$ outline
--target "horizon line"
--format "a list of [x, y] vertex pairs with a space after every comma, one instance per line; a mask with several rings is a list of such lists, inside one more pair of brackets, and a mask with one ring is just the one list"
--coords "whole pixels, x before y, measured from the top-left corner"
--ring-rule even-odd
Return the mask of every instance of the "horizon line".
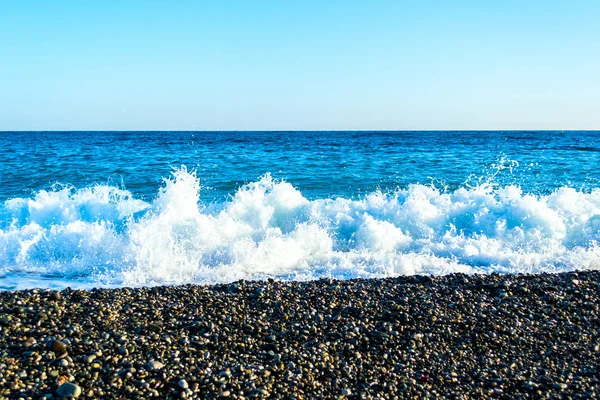
[[245, 133], [260, 132], [271, 132], [275, 133], [282, 132], [295, 132], [299, 133], [304, 132], [600, 132], [600, 129], [261, 129], [245, 129], [205, 130], [165, 129], [72, 129], [32, 130], [17, 129], [15, 130], [0, 130], [0, 133], [22, 132], [43, 133], [58, 133], [81, 132], [109, 132], [113, 133], [122, 132], [186, 132], [209, 133], [219, 132], [224, 133], [247, 132]]

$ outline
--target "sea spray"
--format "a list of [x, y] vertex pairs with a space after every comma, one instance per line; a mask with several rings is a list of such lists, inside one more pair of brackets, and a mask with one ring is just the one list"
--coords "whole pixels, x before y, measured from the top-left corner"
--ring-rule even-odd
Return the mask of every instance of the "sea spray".
[[[274, 278], [303, 280], [324, 277], [348, 278], [393, 276], [407, 274], [445, 274], [455, 272], [550, 272], [600, 268], [600, 188], [586, 192], [563, 186], [548, 195], [527, 194], [516, 186], [499, 187], [487, 180], [479, 185], [448, 191], [417, 184], [388, 193], [377, 191], [357, 199], [341, 198], [308, 200], [290, 183], [274, 179], [268, 174], [257, 181], [241, 186], [227, 201], [216, 204], [202, 204], [200, 178], [184, 167], [175, 170], [159, 189], [155, 201], [147, 202], [136, 198], [125, 189], [100, 185], [79, 189], [61, 187], [39, 192], [30, 198], [15, 198], [5, 201], [0, 208], [0, 274], [4, 287], [42, 285], [36, 279], [52, 279], [66, 286], [108, 286], [227, 282], [242, 279]], [[14, 277], [27, 276], [26, 280]]]

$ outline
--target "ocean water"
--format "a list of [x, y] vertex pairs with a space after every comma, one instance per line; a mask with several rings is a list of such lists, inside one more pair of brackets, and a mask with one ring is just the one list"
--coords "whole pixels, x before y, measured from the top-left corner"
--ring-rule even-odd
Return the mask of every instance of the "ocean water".
[[411, 274], [556, 272], [600, 267], [600, 132], [435, 132], [0, 132], [0, 289], [84, 287], [111, 287], [191, 283], [212, 283], [265, 278], [304, 280], [320, 278], [384, 277]]

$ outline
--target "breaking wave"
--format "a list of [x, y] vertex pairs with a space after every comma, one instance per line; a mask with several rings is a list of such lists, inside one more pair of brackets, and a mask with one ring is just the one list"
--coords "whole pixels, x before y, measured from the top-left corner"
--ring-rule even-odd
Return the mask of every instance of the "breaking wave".
[[86, 188], [58, 187], [49, 191], [40, 191], [30, 198], [13, 198], [0, 205], [0, 283], [0, 288], [39, 286], [53, 287], [130, 286], [184, 283], [213, 283], [266, 278], [304, 280], [326, 277], [346, 279], [358, 277], [384, 277], [410, 274], [485, 273], [551, 272], [600, 268], [600, 188], [586, 192], [563, 186], [549, 195], [526, 194], [517, 186], [499, 187], [488, 181], [449, 192], [430, 186], [417, 184], [389, 193], [375, 192], [358, 199], [337, 198], [309, 200], [288, 182], [275, 180], [268, 174], [257, 181], [241, 187], [227, 201], [216, 204], [202, 204], [199, 178], [183, 166], [165, 180], [153, 202], [142, 201], [123, 188], [102, 185]]

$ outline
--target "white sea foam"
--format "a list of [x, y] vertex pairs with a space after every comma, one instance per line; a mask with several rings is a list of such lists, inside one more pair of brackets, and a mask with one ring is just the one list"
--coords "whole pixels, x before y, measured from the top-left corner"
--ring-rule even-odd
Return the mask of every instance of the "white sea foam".
[[445, 274], [455, 272], [554, 272], [578, 269], [600, 269], [600, 188], [586, 193], [565, 186], [546, 197], [527, 194], [515, 186], [495, 187], [488, 182], [447, 193], [425, 185], [416, 185], [388, 194], [376, 192], [358, 200], [340, 198], [309, 201], [289, 183], [274, 180], [268, 175], [241, 188], [226, 203], [206, 206], [201, 203], [199, 178], [182, 167], [165, 182], [153, 203], [136, 200], [128, 191], [108, 186], [98, 186], [77, 190], [66, 187], [37, 193], [33, 198], [13, 198], [0, 206], [0, 280], [12, 280], [9, 286], [48, 285], [54, 280], [73, 286], [130, 286], [195, 282], [210, 283], [271, 277], [282, 279], [381, 277], [408, 274]]

